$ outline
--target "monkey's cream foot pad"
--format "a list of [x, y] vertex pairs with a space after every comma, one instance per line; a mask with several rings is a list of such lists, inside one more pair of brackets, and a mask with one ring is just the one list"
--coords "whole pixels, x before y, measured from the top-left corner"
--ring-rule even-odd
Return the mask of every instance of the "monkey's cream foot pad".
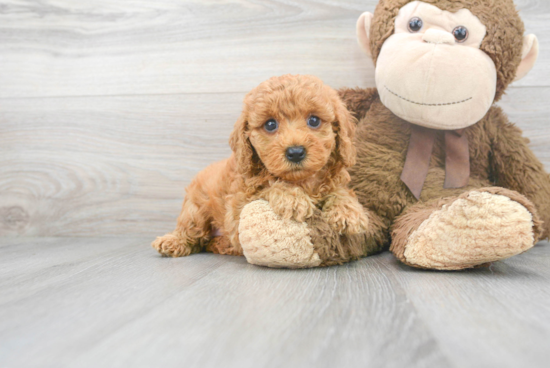
[[468, 197], [459, 199], [435, 212], [426, 220], [419, 227], [409, 238], [404, 255], [408, 263], [428, 268], [434, 268], [442, 270], [456, 270], [475, 266], [508, 258], [524, 252], [534, 246], [533, 220], [531, 214], [525, 207], [505, 196], [475, 191], [470, 193]]
[[314, 250], [306, 223], [301, 223], [291, 220], [284, 220], [274, 213], [267, 201], [259, 200], [246, 205], [240, 215], [239, 236], [244, 255], [249, 263], [257, 265], [275, 268], [304, 268], [317, 267], [322, 263], [319, 256]]

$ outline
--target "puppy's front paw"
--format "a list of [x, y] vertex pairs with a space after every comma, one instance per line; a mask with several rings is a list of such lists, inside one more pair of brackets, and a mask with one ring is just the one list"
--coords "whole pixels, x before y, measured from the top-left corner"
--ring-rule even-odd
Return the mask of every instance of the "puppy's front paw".
[[359, 203], [348, 202], [348, 203], [336, 204], [323, 209], [323, 219], [336, 231], [340, 234], [352, 235], [366, 232], [369, 225], [369, 221], [363, 209]]
[[164, 256], [173, 257], [180, 257], [187, 256], [192, 253], [192, 247], [188, 246], [185, 240], [172, 234], [166, 234], [165, 236], [159, 237], [151, 244], [158, 252]]
[[284, 220], [292, 219], [298, 222], [303, 222], [307, 219], [313, 216], [315, 206], [313, 200], [299, 188], [293, 188], [292, 190], [284, 191], [286, 190], [277, 191], [277, 195], [271, 195], [269, 199], [269, 203], [274, 212]]

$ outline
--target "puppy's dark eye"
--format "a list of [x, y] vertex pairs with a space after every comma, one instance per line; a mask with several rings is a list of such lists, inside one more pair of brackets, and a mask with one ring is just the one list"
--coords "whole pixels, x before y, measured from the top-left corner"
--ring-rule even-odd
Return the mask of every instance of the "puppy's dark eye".
[[279, 125], [277, 121], [274, 119], [269, 119], [264, 125], [264, 127], [266, 131], [271, 133], [276, 131], [277, 130]]
[[457, 27], [453, 30], [453, 34], [457, 42], [461, 43], [466, 41], [469, 35], [468, 29], [466, 27], [460, 26], [458, 27]]
[[423, 25], [423, 23], [422, 19], [418, 17], [413, 17], [415, 18], [410, 19], [408, 26], [409, 31], [414, 33], [418, 32], [422, 29]]
[[314, 128], [318, 128], [321, 124], [321, 119], [316, 116], [310, 116], [307, 123], [309, 127]]

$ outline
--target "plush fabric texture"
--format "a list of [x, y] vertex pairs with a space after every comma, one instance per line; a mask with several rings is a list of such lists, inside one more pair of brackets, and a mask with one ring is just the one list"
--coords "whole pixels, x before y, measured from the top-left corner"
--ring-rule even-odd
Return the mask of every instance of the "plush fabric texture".
[[[517, 69], [521, 60], [524, 29], [524, 25], [518, 13], [512, 0], [423, 0], [423, 2], [436, 5], [442, 10], [456, 12], [462, 9], [469, 9], [487, 28], [487, 33], [480, 47], [493, 61], [497, 70], [497, 85], [495, 101], [500, 99], [508, 86], [515, 78]], [[373, 60], [376, 65], [383, 43], [394, 33], [395, 20], [401, 8], [414, 0], [380, 0], [375, 10], [370, 32], [371, 49]]]
[[[325, 219], [321, 210], [317, 208], [311, 216], [304, 222], [300, 223], [293, 220], [286, 220], [276, 215], [267, 201], [259, 200], [246, 205], [242, 211], [239, 229], [241, 246], [248, 263], [275, 268], [306, 268], [337, 265], [378, 253], [382, 250], [374, 234], [339, 234]], [[378, 220], [374, 218], [369, 218], [369, 222]], [[372, 227], [378, 228], [379, 224]]]
[[[411, 135], [409, 141], [409, 145], [403, 171], [401, 175], [401, 179], [406, 185], [414, 196], [419, 199], [428, 172], [437, 131], [417, 126], [418, 125], [411, 125]], [[446, 174], [444, 188], [462, 188], [468, 185], [470, 171], [470, 164], [468, 143], [467, 138], [463, 131], [445, 131], [445, 138], [446, 157], [445, 168]]]
[[[497, 82], [497, 74], [495, 65], [489, 56], [479, 48], [487, 32], [486, 28], [475, 15], [465, 8], [456, 13], [444, 11], [433, 5], [420, 2], [412, 2], [401, 8], [395, 20], [394, 34], [387, 38], [377, 60], [376, 67], [376, 82], [382, 103], [398, 116], [414, 124], [428, 128], [446, 130], [461, 129], [476, 123], [487, 113], [494, 101]], [[469, 36], [463, 43], [457, 43], [451, 32], [456, 25], [467, 26]], [[416, 33], [408, 30], [409, 20], [416, 16], [423, 20], [423, 29]]]
[[539, 43], [537, 37], [532, 34], [528, 34], [524, 39], [522, 53], [522, 62], [517, 70], [516, 75], [515, 81], [520, 80], [526, 76], [535, 64], [539, 54]]
[[374, 231], [380, 227], [379, 218], [369, 211], [366, 211], [369, 225], [366, 233], [354, 234], [342, 234], [335, 231], [326, 220], [321, 210], [317, 210], [311, 218], [306, 221], [307, 225], [310, 230], [310, 236], [316, 252], [318, 253], [322, 261], [321, 266], [339, 265], [354, 260], [379, 253], [383, 250], [381, 246], [379, 234]]
[[492, 194], [487, 192], [471, 191], [448, 205], [444, 205], [440, 210], [432, 212], [408, 238], [404, 256], [406, 263], [427, 268], [434, 268], [444, 270], [454, 270], [466, 268], [511, 257], [529, 249], [534, 246], [533, 220], [532, 214], [522, 205], [505, 196]]
[[319, 255], [315, 250], [309, 235], [309, 228], [305, 222], [300, 223], [289, 219], [282, 219], [274, 213], [268, 202], [263, 200], [259, 200], [246, 205], [241, 213], [241, 220], [239, 226], [240, 240], [244, 255], [249, 263], [257, 265], [278, 268], [304, 268], [320, 266], [321, 262]]
[[[432, 213], [453, 202], [472, 191], [485, 192], [505, 196], [527, 209], [532, 217], [532, 243], [549, 236], [550, 212], [550, 176], [546, 173], [542, 164], [528, 147], [529, 140], [522, 137], [521, 130], [511, 123], [499, 107], [493, 106], [482, 120], [464, 131], [468, 138], [471, 175], [467, 187], [458, 189], [445, 189], [445, 131], [439, 131], [436, 137], [428, 173], [420, 199], [416, 199], [400, 178], [406, 156], [411, 130], [411, 124], [395, 115], [382, 104], [375, 89], [341, 89], [340, 94], [350, 110], [359, 120], [356, 132], [357, 164], [350, 169], [351, 185], [362, 205], [371, 212], [369, 234], [375, 234], [378, 248], [387, 248], [391, 245], [391, 251], [401, 260], [407, 264], [404, 254], [411, 235]], [[487, 261], [481, 258], [474, 262], [464, 262], [462, 268], [472, 267]], [[474, 221], [479, 220], [472, 211], [467, 219]], [[517, 227], [516, 232], [524, 232], [524, 224]], [[444, 267], [433, 265], [433, 269], [446, 269]], [[416, 267], [423, 266], [410, 264]]]

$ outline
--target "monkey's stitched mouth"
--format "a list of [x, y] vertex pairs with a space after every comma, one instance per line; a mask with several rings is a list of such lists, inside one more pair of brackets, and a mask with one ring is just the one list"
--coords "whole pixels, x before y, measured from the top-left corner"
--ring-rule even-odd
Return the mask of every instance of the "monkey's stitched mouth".
[[459, 104], [464, 103], [473, 99], [473, 97], [467, 98], [467, 99], [455, 102], [445, 103], [437, 103], [431, 104], [416, 102], [408, 99], [396, 93], [391, 90], [386, 86], [385, 87], [389, 92], [397, 97], [410, 103], [411, 103], [424, 106], [446, 106]]

